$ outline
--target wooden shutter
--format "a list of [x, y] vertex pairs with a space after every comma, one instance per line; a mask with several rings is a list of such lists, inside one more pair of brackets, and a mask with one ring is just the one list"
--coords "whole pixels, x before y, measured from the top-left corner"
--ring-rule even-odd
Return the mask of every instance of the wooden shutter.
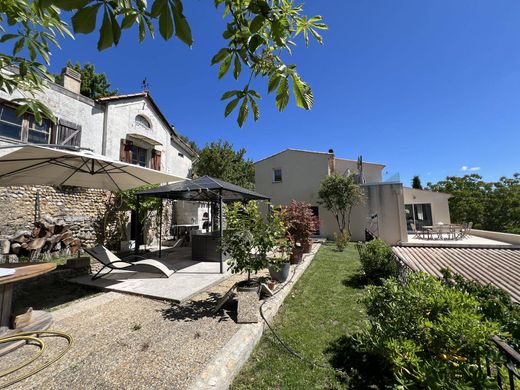
[[80, 147], [81, 139], [81, 126], [65, 120], [64, 119], [60, 119], [57, 127], [55, 133], [55, 143], [61, 145], [66, 145], [71, 146]]
[[128, 163], [132, 163], [132, 150], [133, 142], [129, 140], [125, 139], [121, 139], [120, 150], [120, 161]]
[[160, 171], [161, 169], [161, 151], [154, 149], [152, 151], [152, 169]]

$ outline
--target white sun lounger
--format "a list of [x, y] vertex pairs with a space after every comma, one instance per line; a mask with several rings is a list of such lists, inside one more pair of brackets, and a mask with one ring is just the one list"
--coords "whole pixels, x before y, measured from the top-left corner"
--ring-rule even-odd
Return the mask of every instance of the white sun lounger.
[[[90, 255], [102, 264], [103, 266], [96, 274], [92, 276], [92, 280], [95, 280], [105, 275], [107, 275], [114, 270], [118, 270], [153, 273], [162, 273], [168, 278], [176, 272], [170, 269], [160, 262], [153, 259], [147, 259], [130, 262], [122, 260], [109, 250], [101, 245], [84, 250]], [[103, 273], [101, 273], [106, 267], [110, 271]]]

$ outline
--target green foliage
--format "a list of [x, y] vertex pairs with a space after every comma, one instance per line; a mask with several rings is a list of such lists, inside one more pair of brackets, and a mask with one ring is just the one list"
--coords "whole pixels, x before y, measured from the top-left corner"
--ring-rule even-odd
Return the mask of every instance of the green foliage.
[[188, 137], [184, 135], [180, 134], [179, 133], [179, 138], [188, 145], [189, 145], [194, 152], [198, 154], [199, 152], [200, 154], [200, 150], [198, 146], [195, 141], [192, 140]]
[[451, 194], [452, 196], [449, 200], [450, 213], [452, 221], [458, 223], [473, 222], [475, 228], [501, 232], [520, 233], [520, 173], [515, 173], [512, 178], [502, 177], [498, 182], [485, 182], [479, 174], [472, 174], [461, 177], [451, 176], [435, 184], [428, 183], [428, 189]]
[[404, 286], [393, 278], [383, 281], [382, 287], [370, 286], [365, 300], [370, 327], [361, 337], [364, 348], [383, 357], [389, 362], [396, 383], [407, 388], [472, 388], [484, 384], [485, 378], [478, 371], [477, 363], [492, 335], [500, 333], [500, 328], [497, 323], [487, 320], [481, 314], [478, 300], [471, 296], [455, 289], [445, 287], [441, 281], [424, 273], [412, 273]]
[[[88, 63], [82, 66], [79, 62], [74, 64], [69, 60], [67, 63], [67, 67], [69, 67], [81, 74], [81, 89], [80, 93], [85, 96], [95, 100], [96, 99], [104, 97], [113, 96], [117, 94], [118, 90], [110, 90], [111, 85], [108, 81], [104, 73], [96, 73], [94, 65], [90, 63]], [[55, 75], [57, 80], [61, 75]]]
[[303, 245], [305, 243], [309, 241], [310, 237], [319, 227], [319, 219], [312, 213], [311, 205], [305, 202], [300, 202], [292, 200], [290, 205], [283, 209], [283, 215], [288, 232], [292, 240]]
[[516, 304], [512, 302], [511, 297], [508, 293], [501, 289], [491, 285], [483, 285], [475, 281], [469, 280], [458, 274], [454, 274], [448, 269], [441, 270], [443, 277], [443, 282], [445, 286], [470, 295], [476, 298], [480, 303], [479, 311], [485, 319], [498, 322], [501, 326], [501, 330], [510, 336], [505, 337], [508, 344], [512, 346], [515, 350], [520, 350], [520, 307]]
[[398, 269], [398, 264], [394, 257], [391, 247], [382, 240], [376, 239], [363, 244], [364, 243], [358, 243], [358, 250], [363, 271], [368, 282], [377, 284], [381, 283], [382, 279], [397, 275]]
[[412, 188], [417, 189], [423, 189], [421, 182], [420, 177], [416, 175], [417, 176], [413, 176], [412, 183]]
[[[183, 10], [183, 0], [153, 0], [149, 2], [141, 0], [37, 0], [3, 0], [0, 4], [0, 26], [9, 25], [9, 31], [0, 36], [0, 42], [12, 42], [11, 54], [0, 54], [0, 68], [5, 69], [11, 66], [18, 67], [19, 73], [0, 73], [0, 90], [11, 93], [16, 89], [32, 92], [42, 90], [45, 80], [52, 80], [52, 75], [48, 73], [47, 67], [50, 63], [51, 49], [60, 48], [58, 40], [60, 36], [74, 37], [60, 14], [60, 10], [71, 12], [73, 34], [92, 34], [98, 26], [99, 37], [97, 47], [101, 51], [119, 44], [123, 31], [136, 26], [138, 31], [138, 41], [142, 42], [149, 36], [153, 38], [157, 31], [164, 40], [175, 38], [191, 47], [194, 42], [191, 29]], [[242, 127], [251, 109], [255, 121], [260, 117], [258, 102], [260, 95], [251, 88], [252, 79], [260, 77], [267, 81], [269, 93], [276, 90], [275, 104], [281, 112], [287, 106], [290, 95], [290, 82], [296, 105], [307, 110], [312, 109], [313, 97], [310, 87], [301, 78], [293, 64], [286, 64], [284, 57], [290, 57], [296, 39], [301, 35], [308, 46], [310, 35], [322, 44], [322, 38], [317, 31], [327, 29], [320, 16], [307, 17], [303, 12], [303, 4], [297, 4], [289, 0], [215, 0], [214, 5], [223, 11], [225, 30], [222, 35], [228, 44], [213, 57], [211, 63], [219, 66], [218, 77], [223, 78], [231, 68], [234, 79], [239, 80], [244, 68], [249, 70], [246, 85], [241, 90], [229, 91], [223, 95], [223, 99], [233, 98], [224, 111], [226, 116], [238, 106], [238, 125]], [[33, 106], [43, 112], [48, 109], [33, 102]]]
[[218, 142], [212, 142], [199, 151], [199, 157], [193, 162], [193, 173], [198, 177], [206, 175], [227, 181], [234, 184], [250, 189], [254, 189], [255, 175], [254, 165], [251, 159], [245, 159], [246, 150], [242, 148], [236, 151], [233, 149], [233, 145], [226, 141], [219, 140]]
[[281, 213], [278, 211], [273, 212], [269, 217], [265, 219], [260, 212], [258, 204], [254, 200], [245, 204], [237, 202], [225, 206], [226, 228], [221, 245], [223, 252], [230, 255], [232, 259], [228, 260], [232, 273], [247, 272], [250, 280], [250, 274], [258, 271], [267, 267], [269, 262], [268, 257], [268, 253], [275, 249], [286, 236], [286, 228]]
[[[158, 185], [145, 185], [136, 188], [118, 192], [113, 195], [108, 201], [102, 223], [100, 223], [102, 231], [103, 241], [125, 241], [128, 239], [127, 234], [127, 225], [129, 221], [128, 212], [136, 210], [136, 198], [135, 193], [156, 187]], [[163, 200], [156, 198], [148, 197], [141, 199], [138, 218], [142, 228], [152, 214], [159, 211]], [[114, 223], [118, 233], [114, 236], [113, 232], [108, 232], [111, 223]]]
[[339, 252], [343, 252], [346, 247], [347, 247], [350, 240], [350, 235], [346, 232], [342, 232], [344, 233], [334, 233], [334, 238], [336, 245], [336, 247]]
[[361, 187], [354, 182], [353, 176], [344, 177], [344, 176], [333, 174], [326, 177], [322, 182], [318, 193], [319, 199], [318, 203], [325, 207], [334, 214], [336, 220], [341, 233], [346, 231], [350, 236], [350, 217], [353, 206], [360, 203], [364, 200], [364, 195]]

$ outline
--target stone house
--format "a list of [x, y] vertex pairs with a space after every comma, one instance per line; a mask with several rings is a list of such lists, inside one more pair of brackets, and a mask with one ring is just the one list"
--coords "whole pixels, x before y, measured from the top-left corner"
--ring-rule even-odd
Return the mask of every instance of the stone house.
[[[148, 92], [142, 92], [93, 100], [80, 94], [81, 75], [68, 67], [62, 71], [60, 83], [49, 83], [47, 88], [35, 95], [52, 110], [56, 118], [55, 124], [46, 118], [40, 126], [36, 123], [32, 114], [28, 112], [21, 117], [15, 115], [16, 105], [10, 102], [25, 95], [17, 90], [10, 95], [0, 91], [0, 147], [30, 143], [45, 145], [49, 144], [89, 149], [110, 158], [189, 178], [191, 174], [192, 162], [197, 153], [179, 137], [179, 133], [170, 123]], [[101, 190], [73, 188], [60, 188], [37, 186], [26, 187], [0, 187], [0, 213], [3, 219], [0, 225], [0, 235], [13, 234], [15, 230], [25, 227], [34, 221], [36, 207], [41, 214], [69, 218], [79, 238], [89, 245], [96, 240], [94, 222], [104, 212], [103, 207], [110, 194]], [[0, 148], [0, 156], [9, 153], [10, 149]], [[190, 213], [197, 210], [189, 209]], [[39, 199], [39, 204], [34, 203]]]

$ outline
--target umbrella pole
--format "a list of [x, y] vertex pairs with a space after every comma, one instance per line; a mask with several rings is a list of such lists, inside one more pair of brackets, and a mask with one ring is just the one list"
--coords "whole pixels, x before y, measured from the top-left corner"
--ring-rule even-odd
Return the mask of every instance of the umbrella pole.
[[159, 258], [163, 257], [162, 256], [162, 229], [163, 211], [163, 199], [161, 198], [160, 210], [159, 229]]
[[[222, 245], [223, 237], [223, 202], [222, 191], [220, 191], [220, 195], [219, 200], [220, 204], [219, 205], [219, 217], [220, 237], [220, 246]], [[223, 274], [223, 252], [221, 247], [220, 250], [220, 273]]]
[[140, 200], [140, 195], [136, 195], [136, 211], [135, 209], [136, 216], [134, 222], [135, 242], [134, 254], [137, 255], [139, 250], [140, 243], [139, 238], [140, 238], [139, 223]]

